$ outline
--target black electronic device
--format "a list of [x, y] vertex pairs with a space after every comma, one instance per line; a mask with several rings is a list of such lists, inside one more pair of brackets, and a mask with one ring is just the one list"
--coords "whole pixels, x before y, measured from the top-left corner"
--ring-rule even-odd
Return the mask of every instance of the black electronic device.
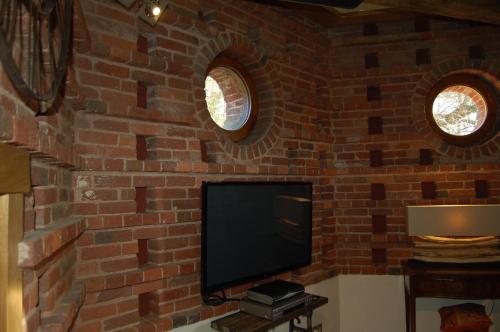
[[305, 306], [312, 302], [315, 296], [305, 293], [301, 293], [285, 300], [280, 301], [272, 305], [267, 305], [259, 302], [253, 301], [247, 298], [242, 299], [240, 303], [240, 310], [249, 314], [270, 320], [274, 320], [279, 318], [283, 316], [292, 311]]
[[308, 182], [204, 182], [202, 188], [202, 294], [207, 295], [232, 286], [270, 276], [296, 268], [309, 265], [311, 261], [312, 235], [312, 184]]
[[304, 286], [300, 284], [281, 280], [276, 280], [271, 282], [254, 287], [247, 290], [247, 295], [248, 299], [259, 302], [269, 305], [273, 305], [278, 302], [300, 294], [304, 292]]

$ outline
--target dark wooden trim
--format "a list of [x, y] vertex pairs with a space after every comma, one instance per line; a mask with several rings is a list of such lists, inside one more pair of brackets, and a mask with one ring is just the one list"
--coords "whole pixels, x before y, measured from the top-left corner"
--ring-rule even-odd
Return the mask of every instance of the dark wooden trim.
[[498, 5], [498, 0], [483, 0], [479, 1], [463, 0], [456, 0], [452, 1], [442, 0], [365, 0], [366, 3], [381, 5], [393, 8], [399, 10], [409, 11], [431, 15], [437, 15], [465, 20], [476, 21], [498, 25], [500, 22], [500, 8]]
[[[453, 145], [468, 146], [481, 143], [491, 138], [495, 132], [494, 128], [497, 120], [497, 103], [498, 93], [495, 88], [479, 76], [472, 74], [461, 73], [459, 74], [453, 74], [445, 77], [436, 83], [431, 89], [427, 95], [425, 108], [427, 120], [431, 128], [446, 142]], [[477, 130], [469, 135], [461, 136], [457, 136], [449, 134], [442, 130], [437, 124], [434, 119], [432, 111], [433, 103], [437, 95], [445, 89], [455, 85], [461, 85], [469, 87], [479, 92], [485, 100], [487, 108], [486, 118], [482, 126]]]
[[[214, 69], [218, 67], [224, 67], [229, 69], [236, 73], [243, 81], [248, 90], [250, 101], [250, 110], [248, 119], [242, 127], [236, 130], [227, 130], [222, 128], [215, 124], [218, 129], [223, 131], [230, 139], [237, 142], [242, 140], [248, 136], [254, 127], [257, 120], [259, 110], [258, 99], [255, 84], [250, 74], [242, 64], [223, 53], [221, 53], [211, 62], [207, 69], [206, 74], [207, 75]], [[211, 117], [209, 121], [213, 121]]]
[[406, 310], [407, 332], [416, 332], [416, 297], [422, 297], [462, 299], [500, 299], [500, 265], [498, 262], [486, 263], [430, 263], [414, 260], [410, 260], [402, 264], [405, 277], [405, 294]]

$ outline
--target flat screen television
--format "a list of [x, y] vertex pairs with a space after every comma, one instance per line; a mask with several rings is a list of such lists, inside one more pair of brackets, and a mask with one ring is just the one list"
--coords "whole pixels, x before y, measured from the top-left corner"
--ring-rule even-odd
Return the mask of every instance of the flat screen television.
[[202, 294], [209, 294], [236, 285], [255, 280], [311, 264], [312, 226], [312, 184], [308, 182], [204, 182], [202, 188]]

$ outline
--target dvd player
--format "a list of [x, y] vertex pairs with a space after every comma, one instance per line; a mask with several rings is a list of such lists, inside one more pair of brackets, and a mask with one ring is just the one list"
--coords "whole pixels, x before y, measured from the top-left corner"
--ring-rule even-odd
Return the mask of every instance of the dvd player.
[[254, 287], [247, 290], [247, 297], [251, 300], [269, 305], [272, 305], [278, 302], [297, 295], [304, 293], [304, 286], [300, 284], [282, 280], [276, 280], [271, 282]]
[[295, 296], [278, 302], [273, 305], [269, 305], [258, 302], [252, 300], [247, 297], [243, 298], [240, 303], [240, 310], [246, 313], [263, 318], [270, 320], [274, 320], [279, 318], [283, 316], [296, 309], [301, 308], [311, 303], [314, 299], [314, 295], [309, 294], [305, 293], [300, 294]]

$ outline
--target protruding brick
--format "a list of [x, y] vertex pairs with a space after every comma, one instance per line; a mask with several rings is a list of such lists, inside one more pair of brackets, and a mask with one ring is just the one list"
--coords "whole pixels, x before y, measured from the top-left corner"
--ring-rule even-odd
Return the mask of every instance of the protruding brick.
[[372, 249], [372, 260], [373, 264], [386, 264], [387, 262], [387, 252], [385, 248], [376, 248]]
[[136, 138], [136, 148], [137, 160], [146, 160], [148, 156], [147, 145], [147, 137], [142, 135], [137, 135]]
[[370, 101], [376, 101], [381, 100], [381, 96], [380, 87], [378, 86], [367, 86], [367, 100]]
[[366, 69], [375, 68], [379, 67], [379, 63], [377, 54], [375, 53], [369, 53], [365, 55], [365, 67]]
[[142, 82], [137, 82], [137, 107], [144, 108], [145, 110], [148, 106], [148, 88], [146, 84]]
[[137, 253], [138, 265], [143, 265], [147, 263], [148, 261], [148, 239], [138, 239], [138, 251]]
[[368, 133], [369, 135], [382, 134], [383, 132], [383, 122], [381, 117], [369, 117], [368, 120]]
[[363, 26], [363, 35], [368, 36], [378, 35], [379, 33], [378, 29], [378, 25], [375, 23], [365, 23]]
[[138, 301], [139, 315], [140, 317], [144, 317], [148, 315], [152, 312], [153, 294], [150, 292], [146, 292], [148, 293], [143, 293], [138, 295]]
[[424, 199], [435, 199], [436, 197], [436, 187], [435, 182], [429, 181], [421, 183], [422, 197]]
[[385, 234], [387, 231], [387, 227], [386, 216], [384, 215], [372, 215], [372, 232], [375, 234]]
[[145, 187], [136, 187], [135, 190], [136, 211], [138, 213], [145, 213], [147, 208], [147, 200], [146, 196], [147, 188]]
[[432, 165], [433, 163], [433, 159], [432, 150], [428, 149], [420, 149], [419, 162], [420, 165]]
[[380, 150], [373, 150], [369, 152], [370, 158], [370, 167], [382, 167], [383, 165], [383, 152]]
[[488, 198], [489, 196], [489, 188], [488, 181], [486, 180], [475, 180], [475, 194], [476, 198]]
[[415, 59], [416, 65], [431, 64], [431, 56], [430, 49], [426, 48], [422, 49], [417, 49], [416, 52]]
[[385, 200], [386, 197], [385, 192], [385, 185], [381, 183], [374, 183], [372, 184], [371, 185], [371, 199], [374, 200]]
[[139, 35], [137, 41], [137, 51], [143, 53], [147, 54], [148, 52], [149, 47], [149, 43], [148, 39], [144, 36], [143, 35]]

